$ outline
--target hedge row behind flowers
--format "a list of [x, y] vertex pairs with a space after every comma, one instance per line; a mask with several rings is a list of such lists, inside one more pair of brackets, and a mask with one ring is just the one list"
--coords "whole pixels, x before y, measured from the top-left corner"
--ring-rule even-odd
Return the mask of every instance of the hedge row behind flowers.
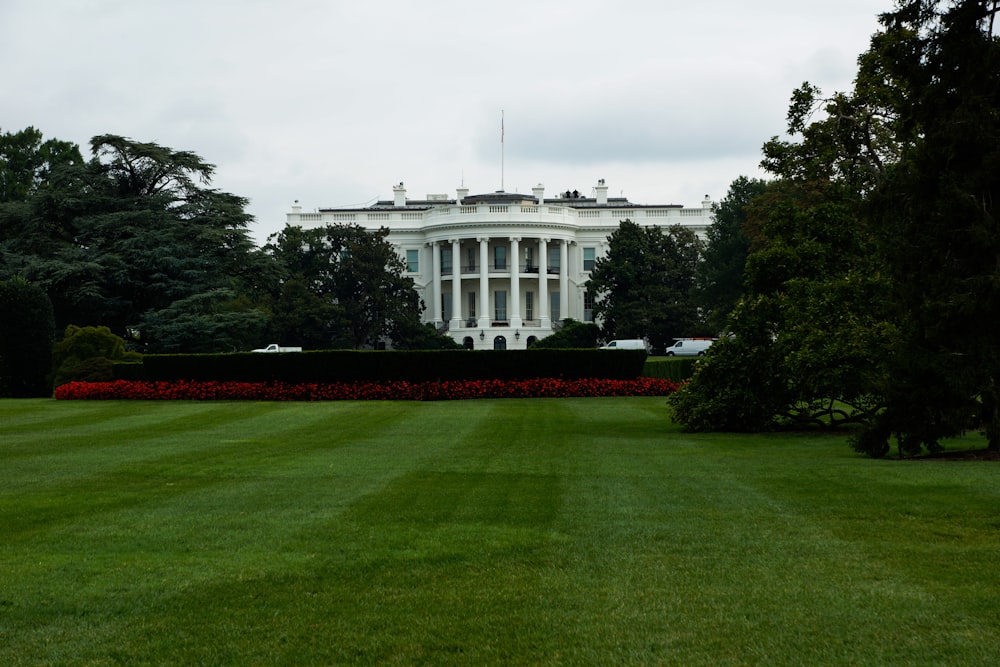
[[454, 400], [484, 398], [544, 398], [619, 396], [666, 396], [677, 390], [677, 384], [669, 380], [653, 378], [638, 378], [629, 380], [599, 379], [532, 379], [516, 381], [492, 380], [473, 380], [411, 383], [407, 382], [378, 383], [370, 382], [342, 383], [312, 383], [189, 381], [157, 382], [120, 380], [112, 382], [72, 382], [56, 387], [55, 398], [62, 400], [252, 400], [263, 401], [388, 400]]

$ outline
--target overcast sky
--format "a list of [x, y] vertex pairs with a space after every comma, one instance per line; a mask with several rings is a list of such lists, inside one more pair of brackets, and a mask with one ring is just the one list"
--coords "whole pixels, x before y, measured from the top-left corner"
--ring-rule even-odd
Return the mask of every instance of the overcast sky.
[[574, 188], [589, 196], [598, 179], [605, 178], [612, 196], [625, 196], [635, 203], [699, 205], [704, 194], [720, 200], [738, 175], [759, 176], [760, 145], [783, 131], [790, 92], [807, 79], [827, 93], [850, 88], [858, 57], [878, 27], [877, 14], [891, 10], [892, 0], [499, 0], [0, 0], [0, 130], [9, 133], [34, 125], [47, 137], [77, 142], [88, 158], [90, 137], [107, 132], [195, 153], [218, 167], [213, 187], [249, 198], [257, 241], [281, 229], [294, 199], [307, 211], [327, 207], [361, 206], [392, 197], [392, 185], [404, 181], [410, 199], [438, 193], [452, 196], [462, 183], [473, 192], [527, 192], [541, 182], [550, 196]]

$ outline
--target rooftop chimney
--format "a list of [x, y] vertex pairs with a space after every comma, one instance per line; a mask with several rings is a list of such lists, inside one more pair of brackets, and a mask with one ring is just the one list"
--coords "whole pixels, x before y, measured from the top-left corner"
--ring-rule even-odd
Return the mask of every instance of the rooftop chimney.
[[457, 204], [461, 205], [463, 200], [468, 196], [469, 189], [465, 187], [461, 187], [457, 189]]
[[605, 183], [605, 179], [599, 179], [597, 186], [595, 187], [596, 193], [596, 201], [597, 205], [608, 205], [608, 187]]
[[702, 206], [704, 209], [708, 209], [712, 207], [713, 202], [712, 201], [708, 194], [706, 194], [702, 202]]
[[399, 207], [406, 207], [406, 191], [403, 182], [401, 182], [397, 185], [393, 186], [394, 200], [394, 206]]
[[532, 188], [533, 196], [537, 199], [539, 204], [544, 203], [544, 185], [540, 183]]

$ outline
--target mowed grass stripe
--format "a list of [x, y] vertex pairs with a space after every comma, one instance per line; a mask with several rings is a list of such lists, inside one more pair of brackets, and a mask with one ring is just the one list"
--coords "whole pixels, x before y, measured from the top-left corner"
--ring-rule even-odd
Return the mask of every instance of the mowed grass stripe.
[[[290, 664], [425, 663], [594, 664], [988, 664], [1000, 652], [998, 490], [990, 465], [877, 462], [853, 456], [841, 437], [684, 435], [666, 421], [663, 399], [574, 399], [445, 403], [171, 404], [132, 441], [121, 427], [125, 406], [105, 403], [105, 426], [96, 419], [87, 436], [119, 443], [93, 447], [93, 463], [81, 454], [73, 494], [63, 495], [66, 470], [38, 482], [51, 493], [25, 497], [0, 489], [4, 504], [0, 584], [0, 661], [9, 664]], [[48, 452], [43, 428], [32, 446], [19, 426], [18, 455], [7, 458], [0, 440], [2, 475], [23, 480], [66, 451], [63, 442]], [[25, 526], [9, 541], [8, 509], [41, 520], [35, 532]], [[55, 419], [70, 419], [79, 404], [49, 404]], [[110, 498], [115, 488], [130, 502], [102, 504], [85, 496]], [[45, 523], [49, 507], [68, 516]], [[0, 402], [0, 417], [8, 417], [13, 402]], [[201, 410], [218, 410], [215, 424]]]

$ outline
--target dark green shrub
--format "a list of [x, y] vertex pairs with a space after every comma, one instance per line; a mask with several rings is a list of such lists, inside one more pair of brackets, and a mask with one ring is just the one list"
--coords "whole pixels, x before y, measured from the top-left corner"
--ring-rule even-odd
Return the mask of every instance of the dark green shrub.
[[553, 334], [537, 341], [531, 346], [531, 350], [552, 349], [577, 349], [596, 348], [600, 335], [600, 328], [592, 322], [580, 322], [570, 318], [565, 318], [562, 328]]
[[665, 379], [680, 383], [689, 380], [694, 373], [696, 364], [701, 357], [651, 357], [646, 360], [643, 371], [643, 376], [652, 378]]
[[0, 282], [0, 397], [38, 397], [51, 395], [51, 387], [47, 380], [51, 370], [52, 343], [54, 336], [54, 315], [51, 300], [41, 288], [19, 277]]
[[123, 340], [112, 332], [108, 327], [80, 327], [71, 324], [66, 330], [63, 339], [52, 347], [52, 366], [54, 370], [53, 387], [72, 381], [108, 381], [116, 379], [112, 368], [113, 362], [118, 361], [142, 359], [140, 354], [126, 351]]

